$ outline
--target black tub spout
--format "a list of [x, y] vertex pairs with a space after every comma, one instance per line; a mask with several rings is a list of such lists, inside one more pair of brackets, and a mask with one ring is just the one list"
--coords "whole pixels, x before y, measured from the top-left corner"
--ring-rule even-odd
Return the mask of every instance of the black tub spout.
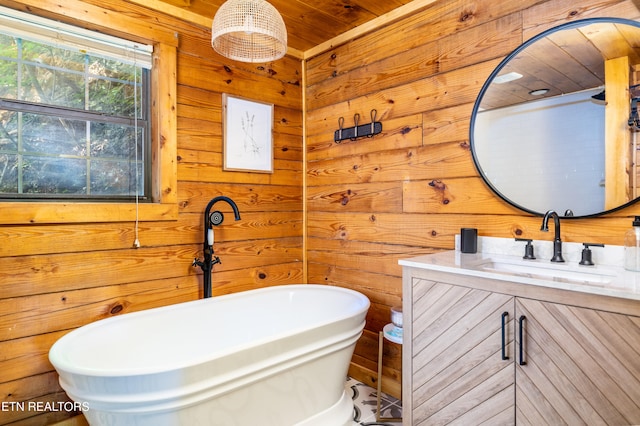
[[203, 272], [203, 287], [204, 298], [208, 298], [212, 296], [211, 273], [214, 265], [221, 262], [218, 256], [214, 256], [213, 242], [213, 226], [218, 226], [224, 221], [224, 215], [219, 211], [210, 212], [214, 205], [219, 201], [223, 201], [229, 204], [233, 210], [236, 222], [241, 219], [239, 210], [236, 204], [231, 198], [224, 196], [217, 196], [210, 201], [205, 208], [204, 217], [203, 255], [205, 260], [201, 261], [196, 258], [193, 262], [192, 266], [199, 266]]

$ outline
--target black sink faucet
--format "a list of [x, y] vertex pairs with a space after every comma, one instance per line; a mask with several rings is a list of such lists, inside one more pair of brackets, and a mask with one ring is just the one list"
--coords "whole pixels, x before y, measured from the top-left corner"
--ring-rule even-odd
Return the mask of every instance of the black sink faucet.
[[540, 229], [541, 231], [548, 232], [548, 221], [551, 216], [554, 220], [555, 234], [553, 244], [553, 257], [551, 258], [551, 262], [564, 262], [562, 254], [562, 243], [560, 235], [560, 219], [557, 213], [553, 210], [548, 210], [545, 214], [543, 218], [542, 225]]

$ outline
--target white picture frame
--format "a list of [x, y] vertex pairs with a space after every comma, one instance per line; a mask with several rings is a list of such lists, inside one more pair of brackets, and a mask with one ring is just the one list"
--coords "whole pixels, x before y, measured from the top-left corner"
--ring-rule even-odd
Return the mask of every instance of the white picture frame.
[[223, 171], [245, 171], [263, 173], [273, 173], [273, 115], [274, 105], [267, 103], [251, 100], [223, 93], [223, 137], [224, 141], [223, 154]]

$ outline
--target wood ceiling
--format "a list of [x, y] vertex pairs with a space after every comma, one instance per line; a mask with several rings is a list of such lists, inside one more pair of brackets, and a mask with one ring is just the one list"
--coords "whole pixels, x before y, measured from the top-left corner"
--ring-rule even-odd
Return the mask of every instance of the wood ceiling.
[[[604, 86], [604, 60], [628, 55], [632, 67], [637, 68], [640, 63], [640, 28], [610, 24], [595, 24], [554, 33], [538, 41], [519, 54], [499, 74], [515, 71], [524, 77], [508, 84], [494, 85], [484, 95], [482, 108], [495, 108], [536, 100], [528, 92], [539, 89], [549, 89], [544, 98]], [[348, 42], [350, 34], [356, 32], [362, 33], [423, 9], [438, 0], [267, 0], [280, 12], [287, 27], [289, 54], [301, 58], [330, 47], [332, 43]], [[210, 28], [213, 18], [219, 7], [227, 0], [129, 0]]]
[[[482, 98], [482, 109], [497, 108], [580, 91], [604, 86], [604, 61], [626, 56], [632, 69], [636, 69], [640, 63], [640, 28], [634, 26], [609, 23], [594, 23], [586, 26], [554, 32], [530, 45], [513, 58], [509, 62], [497, 75], [501, 76], [514, 72], [523, 76], [519, 79], [500, 84], [492, 84]], [[541, 96], [531, 96], [531, 90], [549, 89], [547, 93]]]
[[[291, 51], [304, 52], [358, 27], [362, 26], [395, 10], [411, 3], [411, 7], [422, 7], [433, 2], [435, 0], [268, 0], [282, 15], [288, 34], [288, 44]], [[216, 12], [226, 0], [131, 0], [173, 15], [181, 14], [190, 21], [209, 26]]]

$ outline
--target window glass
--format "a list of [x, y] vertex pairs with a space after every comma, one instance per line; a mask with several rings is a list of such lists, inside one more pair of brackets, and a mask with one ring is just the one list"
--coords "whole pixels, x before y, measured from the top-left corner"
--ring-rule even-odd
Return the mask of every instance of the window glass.
[[101, 57], [63, 47], [27, 40], [17, 36], [0, 35], [0, 198], [36, 199], [41, 198], [76, 199], [148, 199], [150, 180], [147, 176], [150, 146], [149, 115], [150, 72], [148, 68], [117, 59]]

